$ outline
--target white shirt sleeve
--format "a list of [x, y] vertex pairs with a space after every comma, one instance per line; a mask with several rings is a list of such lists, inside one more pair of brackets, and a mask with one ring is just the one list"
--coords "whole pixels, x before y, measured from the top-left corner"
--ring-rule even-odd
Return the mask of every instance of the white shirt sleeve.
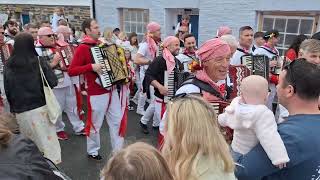
[[241, 56], [245, 55], [241, 52], [237, 50], [232, 57], [230, 63], [232, 65], [241, 65]]
[[259, 141], [269, 158], [272, 162], [273, 165], [276, 165], [289, 162], [289, 158], [286, 149], [282, 140], [277, 130], [277, 126], [274, 115], [273, 115], [272, 111], [271, 111], [265, 107], [264, 113], [259, 113], [259, 120], [256, 121], [254, 128], [253, 128]]
[[148, 47], [147, 43], [141, 43], [140, 45], [137, 53], [138, 53], [145, 57], [147, 56]]

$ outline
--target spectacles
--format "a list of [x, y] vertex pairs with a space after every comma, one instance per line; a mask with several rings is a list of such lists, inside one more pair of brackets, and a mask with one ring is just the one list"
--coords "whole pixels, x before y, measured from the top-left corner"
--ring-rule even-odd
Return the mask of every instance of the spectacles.
[[296, 62], [294, 61], [286, 61], [286, 62], [283, 67], [284, 70], [287, 70], [287, 74], [289, 74], [290, 80], [292, 82], [289, 82], [294, 89], [294, 93], [296, 92], [296, 88], [295, 79], [292, 68], [292, 65]]
[[55, 38], [55, 35], [53, 34], [48, 34], [50, 35], [45, 35], [50, 38], [53, 37]]

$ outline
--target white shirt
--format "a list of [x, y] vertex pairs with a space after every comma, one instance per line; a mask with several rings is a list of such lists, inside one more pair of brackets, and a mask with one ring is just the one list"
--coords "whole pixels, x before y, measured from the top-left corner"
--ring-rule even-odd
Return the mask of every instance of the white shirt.
[[253, 53], [253, 55], [264, 55], [268, 57], [270, 59], [271, 59], [276, 56], [276, 55], [272, 53], [261, 47], [257, 48]]
[[227, 126], [234, 129], [234, 133], [233, 140], [231, 146], [234, 151], [242, 154], [246, 154], [260, 142], [263, 148], [274, 165], [289, 162], [289, 158], [286, 149], [282, 140], [277, 130], [277, 125], [272, 111], [268, 109], [265, 105], [254, 105], [244, 104], [239, 101], [241, 97], [236, 97], [226, 109], [224, 113], [218, 116], [218, 121], [221, 126]]
[[[150, 52], [149, 50], [148, 43], [146, 42], [142, 42], [144, 43], [140, 43], [139, 48], [137, 53], [143, 56], [150, 61], [153, 61], [153, 56]], [[148, 68], [149, 65], [144, 65], [142, 66], [144, 67], [139, 69], [143, 71], [144, 74], [145, 72]]]

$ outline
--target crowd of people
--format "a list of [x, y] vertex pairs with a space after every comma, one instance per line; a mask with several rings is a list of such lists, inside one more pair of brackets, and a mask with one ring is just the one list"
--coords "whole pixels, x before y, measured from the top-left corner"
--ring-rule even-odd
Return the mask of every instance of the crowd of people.
[[[318, 131], [320, 127], [320, 32], [315, 34], [310, 38], [304, 35], [298, 35], [282, 58], [276, 47], [281, 33], [274, 29], [264, 32], [255, 32], [251, 26], [239, 27], [239, 38], [234, 37], [232, 30], [226, 26], [221, 26], [211, 38], [198, 47], [196, 37], [191, 32], [190, 16], [184, 15], [178, 24], [174, 35], [161, 38], [161, 26], [156, 22], [150, 22], [146, 27], [147, 32], [140, 44], [136, 32], [127, 35], [118, 28], [108, 28], [102, 33], [97, 21], [93, 19], [84, 20], [81, 27], [82, 35], [78, 36], [65, 19], [63, 9], [59, 8], [55, 12], [52, 23], [44, 22], [39, 25], [29, 23], [21, 33], [16, 21], [8, 20], [0, 30], [0, 49], [2, 70], [0, 74], [0, 177], [8, 179], [63, 179], [63, 177], [51, 170], [48, 161], [57, 164], [62, 163], [60, 141], [68, 139], [62, 114], [66, 113], [76, 135], [86, 136], [88, 159], [100, 161], [104, 158], [100, 148], [100, 129], [105, 119], [109, 127], [112, 156], [101, 172], [101, 179], [110, 180], [183, 180], [286, 179], [295, 180], [319, 178], [320, 154], [320, 140]], [[158, 147], [138, 142], [125, 147], [124, 143], [129, 110], [134, 110], [133, 102], [136, 106], [136, 113], [142, 115], [138, 125], [143, 133], [149, 134], [149, 121], [153, 120], [152, 129], [158, 133]], [[126, 78], [104, 88], [102, 77], [108, 74], [105, 60], [99, 64], [91, 49], [96, 48], [102, 51], [115, 47], [114, 56], [116, 60], [123, 62], [121, 70], [126, 71]], [[243, 56], [262, 56], [266, 58], [267, 76], [262, 76], [243, 64]], [[239, 71], [236, 75], [231, 73], [230, 68], [246, 68], [249, 74]], [[58, 116], [52, 117], [53, 102], [57, 102]], [[111, 50], [100, 55], [106, 58], [110, 57]], [[238, 74], [242, 74], [240, 79], [234, 79]]]

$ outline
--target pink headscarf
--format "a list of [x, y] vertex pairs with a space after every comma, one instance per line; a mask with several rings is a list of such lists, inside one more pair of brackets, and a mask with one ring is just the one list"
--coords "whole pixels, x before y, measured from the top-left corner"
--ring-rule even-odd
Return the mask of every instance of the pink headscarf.
[[57, 44], [60, 46], [66, 46], [69, 44], [66, 42], [65, 41], [63, 33], [71, 33], [71, 32], [70, 28], [66, 26], [61, 25], [57, 28], [56, 33], [58, 38], [57, 40]]
[[149, 50], [152, 57], [153, 58], [154, 58], [157, 50], [157, 45], [155, 41], [152, 37], [152, 34], [149, 34], [155, 32], [161, 29], [161, 27], [158, 23], [154, 22], [151, 22], [147, 25], [147, 29], [148, 33], [146, 37], [146, 41], [148, 45]]
[[232, 34], [232, 30], [227, 26], [222, 26], [218, 28], [217, 32], [217, 36], [220, 37], [224, 35], [231, 34]]
[[173, 36], [168, 36], [168, 37], [164, 39], [163, 44], [162, 44], [164, 49], [163, 50], [163, 57], [166, 61], [167, 69], [168, 73], [172, 72], [175, 66], [175, 61], [174, 57], [167, 47], [173, 43], [175, 42], [173, 41], [178, 41], [179, 43], [179, 39], [177, 37]]
[[[209, 61], [214, 60], [219, 57], [223, 57], [229, 55], [231, 52], [229, 45], [225, 42], [218, 38], [214, 38], [205, 42], [199, 49], [196, 53], [202, 63], [205, 62]], [[209, 84], [214, 88], [218, 90], [219, 90], [219, 86], [211, 79], [205, 71], [206, 70], [200, 70], [196, 72], [196, 78]], [[208, 100], [217, 100], [208, 93], [206, 93], [205, 95], [204, 93], [204, 98]]]

